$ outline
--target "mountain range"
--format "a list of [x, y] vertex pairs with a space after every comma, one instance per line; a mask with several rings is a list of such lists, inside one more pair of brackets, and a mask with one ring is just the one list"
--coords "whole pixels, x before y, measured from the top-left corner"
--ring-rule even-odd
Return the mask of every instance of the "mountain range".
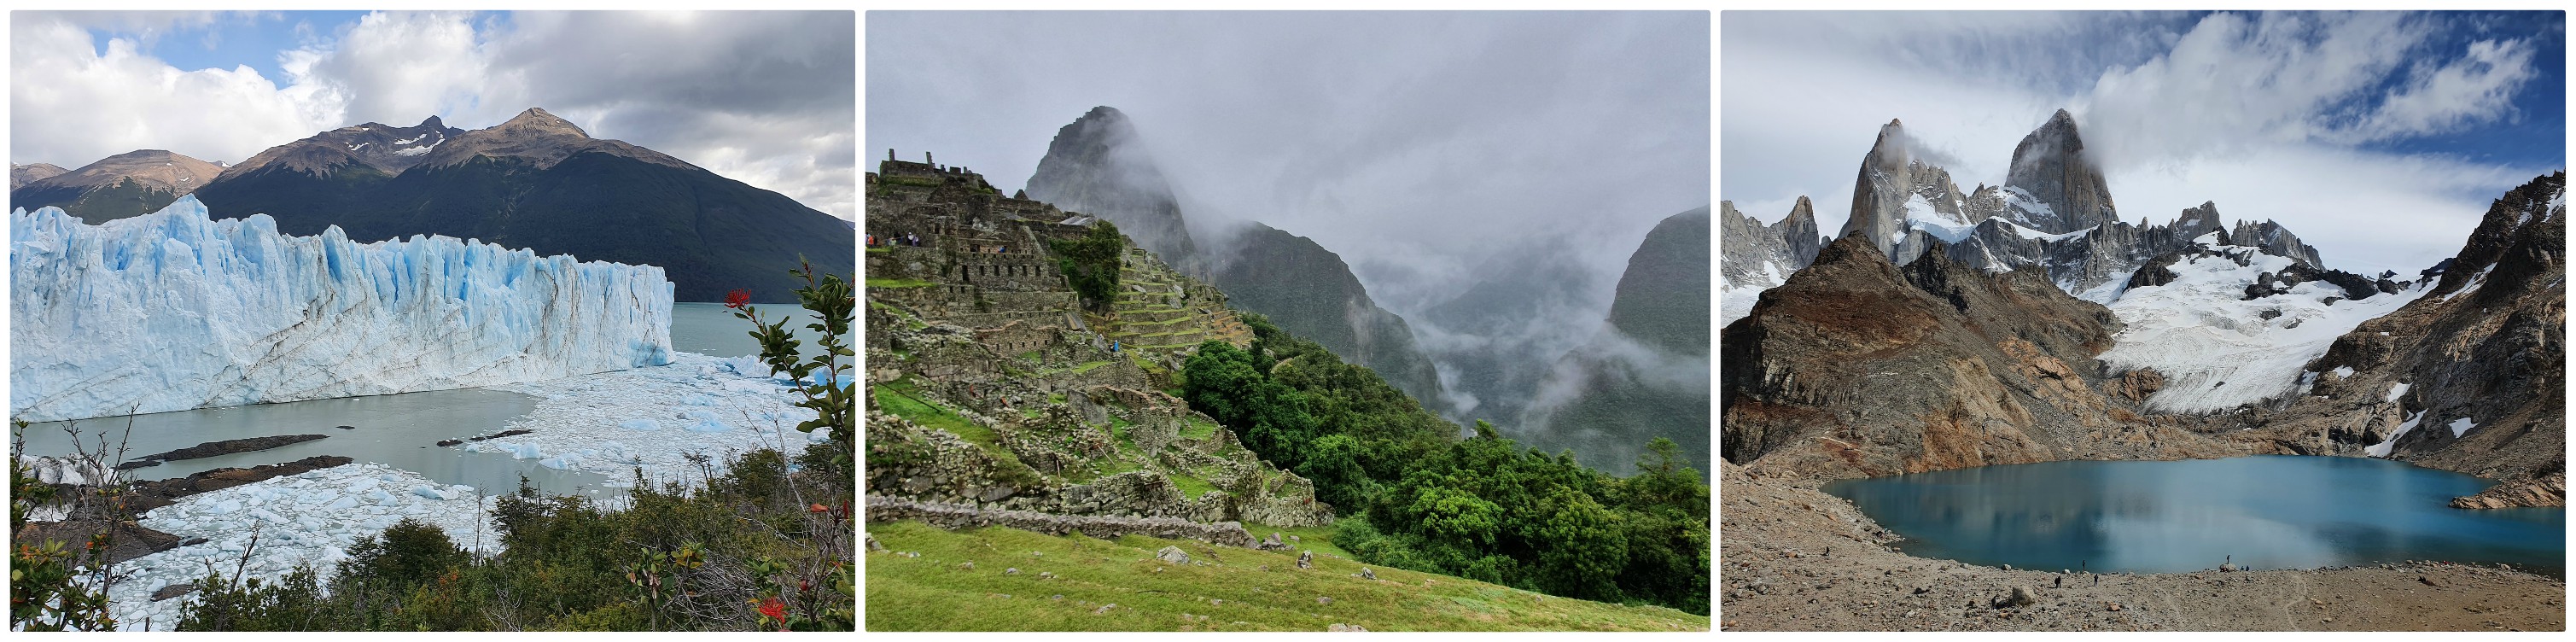
[[1720, 336], [1721, 456], [1753, 469], [1845, 478], [2036, 461], [2292, 454], [2387, 457], [2506, 481], [2485, 493], [2453, 501], [2460, 508], [2564, 505], [2564, 172], [2543, 176], [2498, 198], [2457, 254], [2403, 282], [2392, 272], [2369, 276], [2325, 268], [2320, 252], [2274, 221], [2223, 223], [2214, 202], [2186, 209], [2168, 224], [2124, 223], [2071, 115], [2061, 109], [2018, 145], [2005, 184], [1960, 191], [1946, 170], [1914, 153], [1900, 121], [1882, 127], [1857, 176], [1852, 216], [1839, 237], [1809, 259], [1799, 256], [1814, 229], [1805, 203], [1771, 226], [1723, 206], [1721, 294], [1729, 320]]
[[788, 274], [803, 258], [825, 273], [855, 274], [853, 225], [774, 193], [708, 171], [663, 153], [617, 140], [601, 139], [542, 109], [531, 108], [494, 127], [472, 131], [450, 127], [434, 116], [406, 128], [371, 122], [323, 132], [265, 150], [229, 168], [154, 149], [122, 154], [73, 171], [44, 177], [49, 166], [13, 166], [12, 207], [58, 205], [92, 223], [153, 212], [182, 194], [195, 194], [216, 219], [268, 214], [286, 234], [311, 235], [337, 225], [354, 241], [367, 242], [418, 235], [446, 235], [550, 255], [663, 267], [680, 301], [722, 301], [729, 290], [748, 290], [755, 301], [787, 301], [801, 282]]

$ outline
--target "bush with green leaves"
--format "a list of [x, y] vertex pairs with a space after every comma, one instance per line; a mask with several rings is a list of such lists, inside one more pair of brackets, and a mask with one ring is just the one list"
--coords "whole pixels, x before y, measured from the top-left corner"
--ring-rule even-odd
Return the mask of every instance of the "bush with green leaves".
[[1104, 220], [1094, 223], [1085, 234], [1075, 239], [1049, 239], [1049, 248], [1056, 255], [1060, 271], [1083, 301], [1094, 309], [1105, 309], [1115, 301], [1119, 288], [1122, 264], [1121, 259], [1126, 247], [1125, 239], [1114, 224]]
[[1257, 314], [1244, 314], [1256, 337], [1245, 349], [1219, 341], [1204, 342], [1183, 366], [1181, 396], [1195, 409], [1232, 428], [1256, 455], [1314, 481], [1318, 498], [1347, 518], [1333, 542], [1370, 563], [1474, 579], [1583, 599], [1660, 604], [1695, 613], [1708, 613], [1707, 487], [1670, 440], [1656, 438], [1633, 476], [1624, 479], [1582, 467], [1569, 452], [1554, 455], [1520, 448], [1485, 421], [1475, 422], [1472, 437], [1461, 439], [1459, 427], [1439, 418], [1362, 366], [1347, 364], [1320, 346], [1282, 331]]

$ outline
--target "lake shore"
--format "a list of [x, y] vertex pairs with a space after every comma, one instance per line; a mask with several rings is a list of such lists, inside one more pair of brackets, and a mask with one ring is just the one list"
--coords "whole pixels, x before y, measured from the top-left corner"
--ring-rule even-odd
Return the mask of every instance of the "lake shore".
[[[1899, 539], [1846, 501], [1817, 490], [1827, 480], [1792, 476], [1757, 476], [1730, 462], [1720, 461], [1719, 621], [1721, 630], [2045, 630], [2341, 630], [2556, 631], [2565, 629], [2565, 580], [2521, 571], [2428, 562], [2328, 569], [2146, 574], [2061, 573], [1988, 567], [1910, 556], [1888, 547]], [[2005, 606], [2018, 588], [2031, 597], [2027, 604]]]

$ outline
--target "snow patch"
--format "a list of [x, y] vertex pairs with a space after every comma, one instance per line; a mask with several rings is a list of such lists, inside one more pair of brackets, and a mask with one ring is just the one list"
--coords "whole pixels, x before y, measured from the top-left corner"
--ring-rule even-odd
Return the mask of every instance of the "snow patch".
[[2476, 427], [2476, 425], [2471, 418], [2466, 417], [2462, 417], [2450, 423], [2448, 426], [2455, 438], [2462, 436], [2466, 432]]
[[2409, 390], [2411, 384], [2404, 382], [2398, 382], [2392, 386], [2391, 390], [2385, 395], [2384, 402], [2395, 402]]
[[[2126, 326], [2101, 358], [2117, 373], [2151, 366], [2167, 377], [2167, 386], [2149, 399], [2147, 406], [2160, 412], [2201, 413], [2221, 411], [2294, 393], [2306, 365], [2324, 354], [2335, 339], [2366, 321], [2392, 312], [2426, 293], [2425, 286], [2353, 301], [2340, 287], [2320, 281], [2303, 283], [2283, 293], [2248, 301], [2240, 299], [2246, 287], [2266, 272], [2276, 273], [2292, 264], [2292, 259], [2266, 254], [2248, 246], [2206, 246], [2227, 256], [2193, 256], [2170, 267], [2177, 277], [2166, 285], [2130, 289], [2109, 305]], [[2215, 231], [2195, 242], [2214, 243]], [[2276, 318], [2262, 319], [2265, 311], [2278, 311]]]
[[2365, 453], [2372, 457], [2386, 457], [2393, 451], [2393, 447], [2396, 442], [2416, 426], [2426, 411], [2419, 411], [2409, 415], [2396, 431], [2386, 441], [2365, 448]]

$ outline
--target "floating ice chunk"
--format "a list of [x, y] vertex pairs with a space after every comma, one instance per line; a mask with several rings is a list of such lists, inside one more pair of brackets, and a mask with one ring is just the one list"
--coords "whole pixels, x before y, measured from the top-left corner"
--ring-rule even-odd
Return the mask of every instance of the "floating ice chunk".
[[722, 422], [711, 419], [704, 419], [687, 427], [686, 431], [701, 433], [717, 433], [728, 432], [732, 430], [730, 426]]
[[618, 423], [619, 427], [629, 430], [644, 431], [653, 431], [660, 430], [660, 426], [657, 421], [650, 419], [632, 419]]
[[713, 406], [717, 403], [714, 398], [704, 394], [690, 394], [683, 398], [682, 403], [694, 406]]
[[440, 500], [445, 500], [450, 498], [442, 491], [427, 485], [420, 486], [416, 486], [409, 492], [413, 495], [429, 499]]

